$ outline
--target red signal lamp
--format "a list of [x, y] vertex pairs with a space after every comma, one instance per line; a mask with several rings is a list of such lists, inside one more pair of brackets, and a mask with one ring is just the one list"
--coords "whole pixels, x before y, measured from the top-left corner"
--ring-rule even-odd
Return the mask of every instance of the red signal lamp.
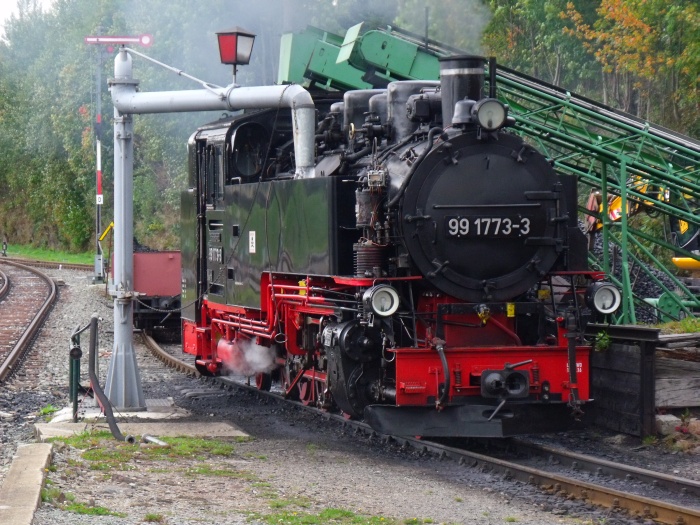
[[218, 39], [221, 63], [235, 66], [249, 64], [254, 41], [256, 35], [246, 30], [239, 27], [234, 27], [233, 29], [216, 33]]

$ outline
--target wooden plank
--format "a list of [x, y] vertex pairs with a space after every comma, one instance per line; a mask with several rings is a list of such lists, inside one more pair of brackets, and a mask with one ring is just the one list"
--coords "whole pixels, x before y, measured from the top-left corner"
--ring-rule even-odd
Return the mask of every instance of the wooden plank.
[[639, 374], [634, 374], [618, 373], [614, 374], [608, 373], [602, 373], [602, 371], [596, 371], [591, 378], [591, 385], [596, 392], [596, 399], [600, 399], [601, 395], [597, 392], [603, 393], [606, 397], [612, 395], [627, 395], [638, 398], [640, 389], [639, 383], [640, 379]]
[[630, 345], [627, 341], [619, 342], [615, 341], [606, 351], [593, 353], [591, 357], [591, 395], [594, 400], [588, 420], [612, 430], [639, 436], [644, 436], [654, 432], [654, 350], [656, 342], [642, 342], [638, 345]]
[[686, 342], [695, 342], [700, 343], [700, 335], [696, 334], [662, 334], [658, 336], [658, 338], [661, 346], [668, 342], [677, 342], [681, 341]]
[[620, 414], [636, 414], [638, 419], [641, 407], [638, 399], [636, 399], [632, 396], [623, 396], [619, 398], [613, 398], [609, 396], [603, 396], [594, 401], [594, 406], [596, 410], [600, 410], [602, 414], [606, 416], [619, 417]]
[[594, 424], [616, 432], [620, 432], [631, 435], [642, 436], [647, 434], [642, 427], [642, 422], [638, 412], [631, 412], [608, 407], [594, 401], [590, 408], [583, 407], [586, 413], [585, 420]]
[[666, 349], [672, 349], [687, 348], [690, 346], [696, 346], [694, 345], [689, 345], [687, 341], [685, 341], [680, 342], [670, 342], [664, 343], [663, 346], [656, 347], [661, 350]]
[[690, 380], [687, 378], [657, 378], [655, 385], [655, 404], [657, 408], [677, 408], [696, 407], [700, 406], [700, 377]]
[[655, 404], [657, 408], [675, 408], [696, 407], [700, 406], [700, 363], [680, 360], [657, 357], [656, 362], [655, 393]]
[[592, 368], [601, 368], [609, 371], [620, 372], [627, 372], [635, 374], [640, 374], [640, 346], [612, 344], [610, 348], [605, 351], [592, 353]]
[[676, 377], [681, 376], [700, 377], [700, 362], [687, 361], [678, 359], [673, 359], [658, 357], [656, 359], [656, 378]]

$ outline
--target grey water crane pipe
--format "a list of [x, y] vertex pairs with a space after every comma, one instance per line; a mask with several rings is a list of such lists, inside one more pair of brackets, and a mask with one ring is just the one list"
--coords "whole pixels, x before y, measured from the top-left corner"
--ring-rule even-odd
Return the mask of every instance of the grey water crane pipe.
[[122, 114], [142, 114], [218, 110], [267, 109], [287, 107], [292, 110], [294, 130], [294, 150], [296, 162], [295, 177], [300, 178], [310, 178], [315, 176], [314, 167], [315, 133], [316, 122], [315, 105], [308, 90], [297, 84], [250, 87], [242, 87], [235, 85], [220, 87], [208, 84], [206, 89], [194, 90], [152, 92], [136, 92], [138, 81], [134, 80], [132, 74], [132, 61], [129, 51], [122, 49], [115, 59], [115, 78], [110, 80], [110, 86], [114, 107]]
[[303, 87], [296, 85], [267, 86], [246, 88], [233, 85], [224, 88], [203, 83], [205, 89], [155, 92], [136, 92], [139, 81], [133, 78], [132, 58], [128, 49], [121, 48], [114, 61], [114, 78], [108, 81], [114, 107], [114, 286], [112, 292], [114, 299], [114, 349], [108, 370], [105, 392], [116, 409], [142, 410], [146, 408], [133, 346], [133, 221], [133, 114], [143, 114], [215, 110], [270, 109], [289, 107], [292, 113], [294, 150], [296, 165], [295, 178], [315, 178], [315, 106], [310, 95]]

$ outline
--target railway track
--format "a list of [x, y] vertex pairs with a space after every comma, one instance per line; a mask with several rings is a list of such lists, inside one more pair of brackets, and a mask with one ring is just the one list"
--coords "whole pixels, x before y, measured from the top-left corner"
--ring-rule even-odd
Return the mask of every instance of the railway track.
[[4, 298], [7, 293], [9, 289], [9, 281], [5, 273], [0, 270], [0, 301]]
[[1, 281], [0, 286], [0, 385], [14, 372], [37, 332], [41, 327], [57, 297], [56, 286], [52, 279], [38, 270], [17, 262], [4, 259], [0, 262]]
[[[564, 498], [572, 498], [633, 516], [671, 525], [687, 525], [700, 523], [700, 482], [638, 468], [594, 457], [545, 446], [519, 439], [502, 440], [507, 449], [500, 449], [494, 452], [482, 453], [447, 444], [409, 437], [378, 436], [382, 439], [434, 454], [441, 458], [450, 458], [460, 464], [487, 471], [507, 479], [535, 486], [550, 493], [555, 493]], [[170, 366], [190, 375], [201, 376], [194, 366], [172, 355], [163, 349], [147, 335], [144, 341], [156, 356]], [[228, 377], [206, 378], [221, 388], [248, 388], [261, 394], [281, 398], [278, 394], [261, 391], [256, 388]], [[364, 423], [348, 420], [341, 416], [323, 412], [325, 417], [336, 420], [342, 425], [351, 426], [358, 432], [377, 434]], [[653, 491], [655, 495], [665, 490], [669, 496], [647, 497]], [[687, 505], [681, 501], [694, 500], [695, 504]], [[312, 407], [304, 407], [310, 410], [319, 411]]]
[[94, 271], [94, 265], [77, 263], [68, 263], [52, 261], [43, 261], [28, 259], [9, 257], [11, 258], [4, 258], [0, 261], [3, 262], [16, 263], [35, 268], [54, 269], [60, 269], [84, 271]]

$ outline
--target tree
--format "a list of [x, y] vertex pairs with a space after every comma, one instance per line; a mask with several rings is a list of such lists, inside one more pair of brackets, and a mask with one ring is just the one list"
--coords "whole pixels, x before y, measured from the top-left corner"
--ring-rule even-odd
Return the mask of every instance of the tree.
[[[585, 91], [591, 84], [591, 79], [595, 78], [595, 70], [591, 61], [587, 56], [578, 39], [564, 32], [565, 23], [560, 16], [567, 4], [566, 0], [491, 0], [490, 4], [494, 16], [486, 28], [483, 41], [488, 53], [496, 57], [503, 64], [555, 85], [564, 86], [574, 91]], [[594, 2], [579, 0], [576, 4], [581, 4], [582, 18]]]
[[600, 65], [603, 76], [601, 83], [604, 101], [643, 118], [686, 132], [698, 131], [697, 119], [698, 81], [700, 73], [700, 13], [697, 2], [686, 0], [602, 0], [596, 12], [597, 17], [593, 23], [588, 22], [573, 3], [569, 2], [562, 17], [571, 24], [565, 29], [567, 34], [578, 37]]

